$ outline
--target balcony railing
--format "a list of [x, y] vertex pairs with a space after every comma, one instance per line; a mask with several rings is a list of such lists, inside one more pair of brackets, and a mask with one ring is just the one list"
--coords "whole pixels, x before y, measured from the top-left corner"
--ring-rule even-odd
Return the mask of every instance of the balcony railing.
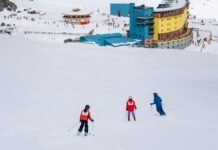
[[153, 17], [137, 17], [137, 19], [142, 20], [150, 20], [155, 18]]
[[149, 25], [153, 25], [155, 23], [151, 22], [137, 22], [137, 25], [146, 25], [144, 26]]

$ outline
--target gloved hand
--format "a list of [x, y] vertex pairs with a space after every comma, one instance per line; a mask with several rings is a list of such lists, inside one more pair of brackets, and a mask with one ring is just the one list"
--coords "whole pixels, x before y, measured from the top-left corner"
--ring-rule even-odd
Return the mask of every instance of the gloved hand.
[[150, 103], [151, 107], [153, 104], [154, 103]]
[[93, 122], [94, 122], [94, 119], [90, 120]]
[[134, 108], [137, 110], [137, 107]]

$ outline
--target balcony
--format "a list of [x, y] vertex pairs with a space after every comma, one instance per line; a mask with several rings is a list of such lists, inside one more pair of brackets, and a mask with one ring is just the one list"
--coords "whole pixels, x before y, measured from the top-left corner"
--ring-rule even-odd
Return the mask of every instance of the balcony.
[[143, 26], [149, 25], [153, 25], [155, 23], [151, 22], [137, 22], [137, 25], [145, 25]]
[[153, 17], [137, 17], [137, 20], [153, 20], [155, 18]]

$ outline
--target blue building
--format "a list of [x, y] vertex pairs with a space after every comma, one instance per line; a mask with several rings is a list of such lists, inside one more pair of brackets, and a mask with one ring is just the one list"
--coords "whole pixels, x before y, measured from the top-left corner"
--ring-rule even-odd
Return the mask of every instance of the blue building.
[[130, 4], [116, 3], [111, 3], [110, 6], [110, 14], [116, 16], [118, 16], [129, 17], [130, 13]]
[[153, 34], [154, 26], [153, 28], [154, 22], [154, 11], [153, 7], [147, 7], [143, 5], [139, 6], [135, 6], [134, 2], [133, 4], [132, 2], [130, 5], [130, 26], [129, 37], [133, 39], [139, 39], [144, 42], [143, 43], [144, 45], [146, 41], [152, 40], [153, 36]]
[[80, 37], [80, 42], [89, 44], [93, 44], [101, 46], [114, 46], [112, 47], [124, 46], [133, 45], [140, 41], [139, 40], [131, 39], [132, 38], [123, 37], [122, 34], [118, 33], [113, 33], [109, 34], [102, 34], [92, 35], [84, 36]]
[[136, 45], [141, 41], [139, 40], [133, 39], [126, 37], [118, 37], [120, 38], [116, 38], [106, 39], [105, 41], [105, 45], [116, 47], [123, 46], [131, 46]]
[[80, 42], [85, 43], [95, 44], [100, 46], [104, 46], [106, 45], [105, 42], [106, 39], [118, 38], [122, 37], [122, 34], [118, 33], [113, 33], [111, 34], [102, 34], [92, 35], [84, 36], [80, 37]]

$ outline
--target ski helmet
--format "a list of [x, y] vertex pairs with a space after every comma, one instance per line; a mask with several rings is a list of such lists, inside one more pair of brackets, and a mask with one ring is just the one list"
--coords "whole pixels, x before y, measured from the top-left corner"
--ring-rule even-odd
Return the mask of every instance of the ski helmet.
[[88, 109], [90, 108], [90, 105], [85, 105], [85, 108]]
[[155, 92], [155, 93], [152, 94], [155, 96], [159, 95]]

